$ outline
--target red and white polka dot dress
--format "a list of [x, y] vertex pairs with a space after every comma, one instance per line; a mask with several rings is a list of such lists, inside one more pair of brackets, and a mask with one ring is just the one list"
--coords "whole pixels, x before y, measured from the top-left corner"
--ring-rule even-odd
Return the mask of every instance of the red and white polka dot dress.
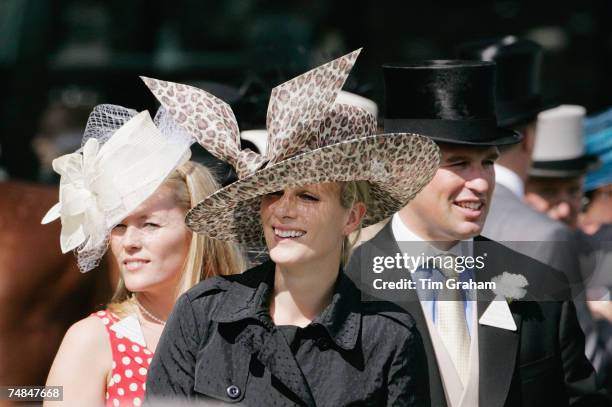
[[110, 329], [113, 324], [119, 321], [118, 317], [110, 311], [105, 310], [91, 314], [101, 319], [108, 333], [111, 347], [113, 360], [112, 365], [111, 378], [107, 384], [107, 388], [105, 396], [107, 406], [117, 407], [122, 406], [139, 406], [143, 404], [146, 385], [146, 377], [153, 355], [151, 351], [121, 334]]

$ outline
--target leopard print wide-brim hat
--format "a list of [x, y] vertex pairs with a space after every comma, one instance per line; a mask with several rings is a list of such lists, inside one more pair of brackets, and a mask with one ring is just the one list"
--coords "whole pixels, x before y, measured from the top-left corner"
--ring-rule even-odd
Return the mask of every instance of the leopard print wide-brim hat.
[[179, 125], [196, 138], [200, 144], [215, 156], [230, 163], [236, 170], [239, 180], [207, 197], [190, 210], [186, 218], [187, 225], [196, 232], [206, 234], [213, 238], [239, 242], [251, 247], [260, 247], [264, 244], [259, 212], [262, 195], [289, 188], [309, 184], [350, 181], [365, 181], [369, 182], [371, 200], [363, 221], [364, 226], [376, 223], [392, 215], [412, 199], [431, 179], [438, 168], [440, 157], [439, 149], [429, 137], [406, 133], [391, 133], [376, 135], [376, 118], [360, 107], [334, 103], [360, 51], [357, 50], [297, 77], [273, 89], [267, 113], [268, 146], [265, 154], [257, 154], [249, 149], [241, 150], [238, 125], [229, 105], [207, 92], [190, 86], [147, 78], [142, 79]]

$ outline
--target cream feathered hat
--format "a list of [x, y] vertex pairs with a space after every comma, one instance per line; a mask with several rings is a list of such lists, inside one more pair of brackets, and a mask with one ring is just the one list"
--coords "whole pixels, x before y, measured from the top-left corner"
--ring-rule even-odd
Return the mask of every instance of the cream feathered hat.
[[312, 70], [273, 89], [268, 107], [267, 118], [268, 140], [266, 150], [259, 155], [249, 149], [241, 150], [239, 126], [229, 105], [205, 91], [190, 86], [147, 78], [143, 78], [148, 87], [177, 122], [213, 155], [233, 165], [238, 175], [239, 180], [205, 198], [188, 213], [186, 223], [193, 230], [221, 240], [237, 241], [252, 247], [260, 247], [264, 244], [259, 214], [260, 199], [263, 195], [288, 188], [308, 184], [362, 180], [370, 183], [372, 200], [363, 222], [367, 226], [392, 215], [414, 197], [432, 178], [438, 167], [440, 156], [439, 148], [428, 137], [405, 133], [376, 134], [376, 118], [363, 108], [337, 103], [336, 99], [360, 51], [360, 49]]
[[96, 267], [107, 249], [110, 231], [122, 220], [153, 194], [171, 172], [190, 157], [190, 146], [195, 140], [173, 122], [169, 115], [160, 109], [153, 121], [147, 111], [140, 112], [115, 105], [100, 105], [95, 107], [89, 117], [83, 138], [82, 147], [74, 153], [64, 155], [53, 161], [53, 168], [60, 175], [59, 202], [51, 208], [42, 220], [43, 225], [60, 218], [62, 224], [60, 242], [62, 253], [75, 250], [80, 271], [86, 272]]

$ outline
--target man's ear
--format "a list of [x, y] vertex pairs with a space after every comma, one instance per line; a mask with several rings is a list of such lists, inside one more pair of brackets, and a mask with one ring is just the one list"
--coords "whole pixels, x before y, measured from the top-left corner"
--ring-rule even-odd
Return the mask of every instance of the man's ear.
[[349, 215], [347, 219], [347, 222], [344, 227], [343, 234], [347, 236], [358, 228], [362, 220], [366, 213], [366, 205], [362, 202], [355, 202], [350, 210]]
[[523, 139], [521, 143], [521, 146], [526, 153], [531, 157], [535, 146], [536, 134], [536, 122], [532, 122], [528, 124], [523, 128]]

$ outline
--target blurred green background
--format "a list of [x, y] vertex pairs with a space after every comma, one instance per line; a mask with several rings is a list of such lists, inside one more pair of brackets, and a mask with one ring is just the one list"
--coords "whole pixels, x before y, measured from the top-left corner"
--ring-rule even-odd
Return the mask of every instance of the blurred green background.
[[179, 0], [169, 1], [147, 0], [0, 0], [0, 71], [6, 87], [0, 98], [0, 165], [6, 177], [41, 182], [54, 182], [49, 161], [56, 155], [75, 150], [91, 106], [100, 103], [113, 103], [137, 109], [155, 109], [155, 101], [138, 78], [142, 75], [215, 87], [224, 99], [232, 99], [242, 129], [261, 127], [264, 122], [267, 98], [272, 87], [318, 64], [359, 47], [364, 50], [345, 88], [377, 101], [384, 114], [380, 65], [385, 62], [400, 62], [412, 59], [452, 58], [457, 43], [478, 38], [512, 34], [529, 37], [545, 47], [542, 76], [545, 95], [560, 102], [582, 104], [592, 113], [609, 106], [611, 97], [612, 5], [611, 0], [555, 1], [525, 1], [509, 0], [453, 2], [373, 1], [341, 1]]

